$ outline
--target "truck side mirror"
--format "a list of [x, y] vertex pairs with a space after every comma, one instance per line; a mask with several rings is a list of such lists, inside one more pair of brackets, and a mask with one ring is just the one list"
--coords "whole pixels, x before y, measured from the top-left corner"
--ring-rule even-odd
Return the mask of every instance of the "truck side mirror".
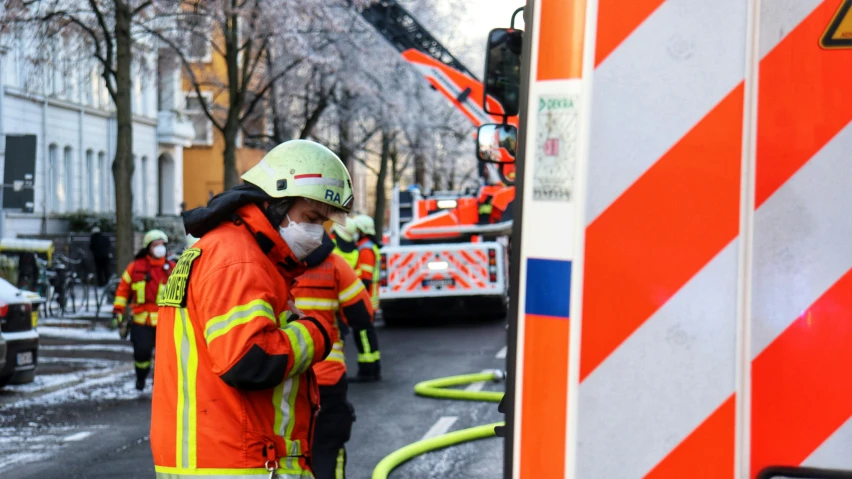
[[517, 130], [515, 126], [506, 124], [502, 125], [494, 124], [485, 124], [480, 126], [477, 132], [477, 158], [481, 161], [497, 163], [514, 163], [517, 149]]
[[486, 55], [483, 107], [486, 112], [493, 115], [514, 116], [518, 114], [520, 89], [522, 41], [523, 31], [512, 29], [499, 28], [492, 30], [489, 34]]

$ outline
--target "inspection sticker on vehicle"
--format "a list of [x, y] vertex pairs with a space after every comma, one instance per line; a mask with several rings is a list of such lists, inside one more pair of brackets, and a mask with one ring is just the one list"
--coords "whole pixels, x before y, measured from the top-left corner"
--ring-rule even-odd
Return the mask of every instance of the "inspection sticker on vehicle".
[[16, 362], [17, 365], [21, 366], [25, 365], [29, 365], [33, 363], [33, 354], [30, 350], [26, 352], [17, 353]]
[[541, 95], [538, 99], [537, 112], [535, 164], [533, 171], [533, 201], [549, 201], [566, 202], [570, 200], [574, 184], [574, 173], [577, 151], [578, 116], [579, 110], [578, 106], [579, 95]]

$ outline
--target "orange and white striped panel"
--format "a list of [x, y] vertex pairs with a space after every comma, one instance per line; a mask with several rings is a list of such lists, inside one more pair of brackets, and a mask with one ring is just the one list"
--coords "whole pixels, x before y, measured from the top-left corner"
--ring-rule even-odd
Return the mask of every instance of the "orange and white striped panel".
[[[380, 287], [380, 296], [384, 299], [393, 299], [421, 297], [478, 295], [485, 294], [502, 295], [505, 290], [503, 247], [499, 243], [489, 242], [475, 245], [463, 244], [422, 245], [385, 248], [383, 251], [387, 259], [388, 269], [388, 285]], [[494, 251], [494, 266], [490, 265], [489, 251]], [[496, 274], [492, 281], [492, 269]]]
[[[803, 19], [761, 57], [757, 119], [752, 308], [750, 359], [751, 406], [748, 425], [751, 439], [749, 469], [752, 475], [766, 466], [781, 464], [816, 466], [852, 470], [852, 286], [852, 216], [848, 213], [852, 198], [852, 160], [852, 91], [837, 79], [852, 77], [852, 50], [821, 50], [817, 43], [840, 5], [840, 0], [789, 2], [790, 6], [804, 13]], [[761, 49], [779, 34], [761, 28]], [[762, 11], [761, 22], [768, 16]]]
[[852, 216], [845, 212], [852, 203], [852, 164], [847, 157], [852, 145], [852, 90], [842, 86], [852, 71], [852, 51], [820, 51], [817, 41], [840, 4], [839, 0], [710, 1], [640, 0], [626, 7], [622, 1], [600, 0], [598, 6], [588, 173], [579, 373], [578, 413], [568, 419], [576, 437], [576, 463], [568, 465], [568, 477], [752, 478], [763, 467], [779, 463], [852, 468], [852, 381]]
[[730, 398], [737, 385], [737, 330], [740, 203], [744, 93], [747, 41], [747, 3], [741, 0], [685, 1], [639, 1], [632, 9], [612, 0], [600, 0], [598, 8], [589, 164], [582, 328], [581, 339], [575, 478], [731, 478], [734, 472], [735, 402]]

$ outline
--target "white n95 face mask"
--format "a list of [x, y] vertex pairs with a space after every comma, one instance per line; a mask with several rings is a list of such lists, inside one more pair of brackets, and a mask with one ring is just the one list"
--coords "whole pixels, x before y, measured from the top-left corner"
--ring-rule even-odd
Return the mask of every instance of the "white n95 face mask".
[[158, 259], [161, 258], [165, 257], [167, 251], [165, 246], [163, 245], [157, 245], [152, 248], [152, 253], [153, 257]]
[[297, 259], [301, 261], [320, 246], [321, 246], [324, 233], [324, 229], [321, 224], [297, 223], [291, 220], [287, 214], [288, 223], [288, 227], [279, 227], [279, 233], [284, 241], [286, 242]]

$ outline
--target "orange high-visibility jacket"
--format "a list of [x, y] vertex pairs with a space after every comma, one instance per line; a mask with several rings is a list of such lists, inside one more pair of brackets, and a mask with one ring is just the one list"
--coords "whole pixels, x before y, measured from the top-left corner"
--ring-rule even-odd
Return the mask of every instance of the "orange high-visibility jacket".
[[152, 326], [157, 326], [158, 318], [158, 307], [157, 303], [159, 296], [175, 266], [174, 262], [168, 261], [164, 258], [156, 259], [147, 255], [133, 261], [126, 269], [117, 288], [113, 308], [113, 313], [123, 313], [129, 302], [133, 311], [133, 321], [138, 324]]
[[182, 255], [161, 298], [152, 410], [151, 445], [158, 478], [204, 475], [219, 477], [269, 477], [265, 465], [277, 463], [279, 478], [310, 478], [310, 447], [318, 404], [318, 388], [311, 366], [328, 356], [332, 344], [322, 322], [308, 316], [288, 322], [291, 281], [305, 270], [257, 206], [250, 204], [239, 208], [233, 220], [220, 223]]
[[358, 242], [358, 257], [355, 270], [356, 274], [359, 276], [370, 293], [373, 309], [378, 309], [379, 305], [378, 288], [379, 255], [379, 248], [374, 241], [369, 238], [365, 237]]
[[[296, 307], [305, 314], [322, 319], [327, 326], [333, 346], [331, 352], [327, 358], [313, 367], [320, 386], [330, 386], [336, 384], [346, 372], [344, 346], [337, 323], [338, 318], [354, 329], [354, 337], [359, 338], [361, 330], [372, 330], [373, 309], [370, 303], [370, 298], [362, 283], [346, 260], [335, 254], [331, 254], [335, 245], [327, 236], [322, 246], [305, 260], [309, 267], [306, 273], [299, 277], [293, 289]], [[359, 358], [364, 352], [378, 355], [378, 346], [376, 341], [367, 343], [366, 347], [358, 342]], [[374, 332], [368, 337], [375, 338]]]

